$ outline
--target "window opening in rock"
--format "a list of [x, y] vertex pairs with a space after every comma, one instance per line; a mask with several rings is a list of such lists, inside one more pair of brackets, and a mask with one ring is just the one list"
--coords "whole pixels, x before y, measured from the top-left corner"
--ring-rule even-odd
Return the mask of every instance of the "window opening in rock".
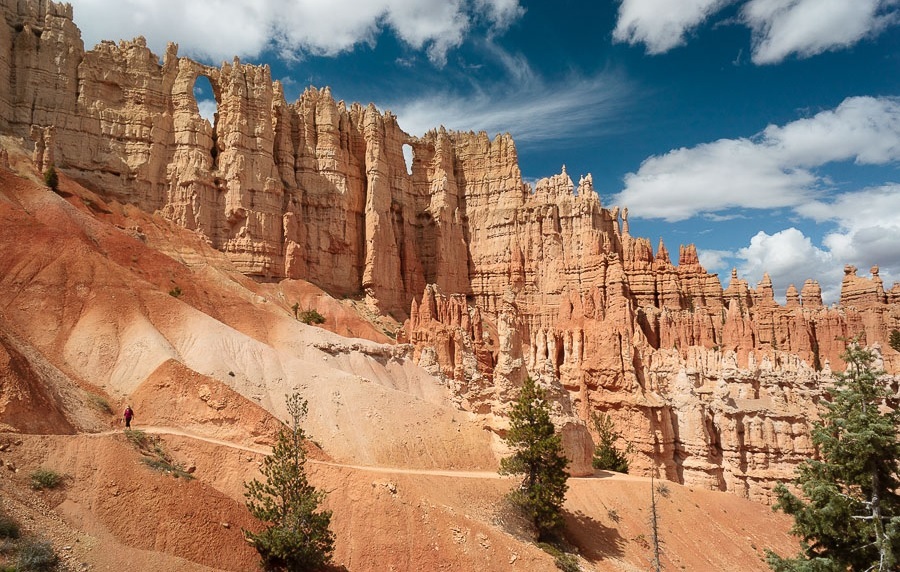
[[406, 165], [407, 173], [408, 175], [412, 175], [413, 157], [413, 149], [411, 145], [407, 144], [402, 144], [402, 150], [403, 154]]
[[217, 133], [216, 129], [217, 125], [218, 103], [210, 80], [207, 76], [199, 75], [195, 81], [193, 89], [193, 94], [196, 101], [200, 116], [208, 121], [212, 129], [213, 144], [210, 152], [215, 162], [218, 154], [217, 141]]

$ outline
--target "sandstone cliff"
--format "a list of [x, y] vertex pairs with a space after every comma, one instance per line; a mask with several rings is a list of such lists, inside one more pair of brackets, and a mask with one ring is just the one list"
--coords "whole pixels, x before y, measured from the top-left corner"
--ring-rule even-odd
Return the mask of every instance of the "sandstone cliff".
[[[565, 170], [530, 187], [522, 181], [511, 137], [434, 130], [419, 138], [403, 133], [391, 112], [335, 100], [328, 89], [310, 88], [290, 104], [267, 68], [234, 61], [213, 68], [179, 56], [175, 44], [158, 58], [141, 38], [84, 49], [70, 6], [47, 1], [4, 0], [0, 45], [0, 128], [31, 143], [38, 170], [51, 164], [101, 194], [161, 215], [199, 234], [247, 275], [261, 280], [306, 279], [338, 297], [363, 297], [372, 308], [407, 321], [400, 338], [413, 344], [414, 360], [452, 387], [458, 407], [494, 417], [492, 429], [502, 433], [504, 408], [526, 374], [550, 386], [569, 445], [582, 465], [589, 446], [583, 424], [595, 411], [608, 411], [623, 425], [636, 448], [634, 468], [676, 480], [764, 499], [775, 482], [790, 477], [796, 462], [811, 455], [808, 423], [831, 371], [843, 369], [839, 356], [850, 337], [880, 348], [888, 372], [900, 371], [900, 356], [886, 344], [890, 330], [900, 328], [900, 285], [886, 291], [875, 267], [867, 279], [847, 267], [839, 307], [826, 308], [816, 281], [788, 289], [786, 305], [777, 304], [768, 277], [753, 288], [733, 272], [727, 287], [701, 267], [694, 246], [682, 246], [675, 265], [665, 245], [630, 236], [627, 209], [604, 208], [588, 174], [575, 184]], [[192, 88], [200, 75], [210, 79], [218, 106], [213, 124], [200, 117]], [[401, 149], [411, 146], [414, 160], [408, 173]]]

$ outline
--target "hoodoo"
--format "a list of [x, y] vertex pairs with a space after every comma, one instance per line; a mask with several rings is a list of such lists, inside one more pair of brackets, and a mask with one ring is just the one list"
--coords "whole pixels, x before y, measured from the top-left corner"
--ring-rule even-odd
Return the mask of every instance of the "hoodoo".
[[[891, 331], [900, 328], [900, 284], [886, 290], [876, 266], [866, 278], [847, 266], [839, 305], [825, 308], [816, 281], [788, 288], [785, 306], [778, 303], [767, 275], [754, 289], [734, 271], [726, 287], [700, 265], [695, 247], [682, 245], [675, 265], [665, 245], [630, 235], [627, 208], [604, 206], [589, 174], [575, 184], [565, 170], [532, 186], [523, 182], [512, 137], [434, 130], [418, 138], [403, 132], [392, 112], [335, 100], [329, 89], [310, 88], [290, 104], [267, 67], [234, 61], [215, 68], [181, 57], [172, 43], [161, 57], [151, 52], [142, 38], [85, 49], [70, 6], [49, 1], [3, 2], [0, 26], [0, 128], [30, 146], [38, 172], [50, 165], [104, 198], [157, 214], [201, 237], [243, 274], [262, 283], [307, 280], [332, 297], [363, 299], [369, 310], [406, 322], [397, 335], [413, 360], [450, 387], [456, 407], [501, 420], [513, 392], [528, 374], [550, 386], [576, 467], [586, 471], [591, 446], [584, 423], [596, 411], [609, 412], [634, 446], [634, 471], [766, 501], [775, 483], [789, 479], [797, 462], [810, 456], [809, 418], [849, 339], [876, 348], [888, 373], [900, 372], [900, 354], [887, 344]], [[212, 124], [200, 116], [192, 88], [200, 75], [209, 78], [219, 109]], [[413, 148], [411, 173], [404, 162], [402, 146]], [[143, 367], [122, 363], [120, 371], [136, 375]]]

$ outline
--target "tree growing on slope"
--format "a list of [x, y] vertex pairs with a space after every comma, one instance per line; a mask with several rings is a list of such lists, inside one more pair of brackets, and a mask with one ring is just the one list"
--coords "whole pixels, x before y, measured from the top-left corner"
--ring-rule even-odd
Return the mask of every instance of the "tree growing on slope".
[[56, 193], [59, 189], [59, 177], [53, 165], [50, 165], [44, 173], [44, 181], [47, 187], [48, 187]]
[[629, 468], [627, 454], [631, 449], [630, 444], [626, 446], [625, 451], [619, 450], [616, 445], [617, 440], [622, 439], [622, 435], [616, 428], [611, 416], [606, 413], [599, 413], [592, 416], [593, 423], [598, 435], [598, 443], [595, 449], [591, 465], [596, 469], [627, 473]]
[[896, 351], [900, 352], [900, 330], [895, 329], [890, 332], [889, 339], [889, 343], [890, 347]]
[[875, 354], [854, 344], [842, 355], [848, 367], [838, 378], [822, 419], [814, 424], [812, 438], [819, 452], [820, 459], [807, 460], [799, 466], [795, 483], [803, 495], [797, 496], [781, 483], [776, 489], [777, 501], [774, 507], [794, 517], [793, 533], [803, 538], [803, 551], [796, 557], [788, 560], [769, 551], [767, 559], [771, 568], [777, 572], [807, 571], [824, 572], [854, 570], [897, 570], [900, 565], [900, 496], [898, 492], [898, 461], [900, 457], [900, 413], [888, 403], [892, 395], [880, 378], [882, 373], [874, 368]]
[[318, 570], [329, 563], [333, 552], [334, 536], [330, 529], [331, 511], [319, 510], [326, 493], [317, 490], [308, 481], [305, 468], [306, 456], [305, 445], [307, 438], [300, 424], [307, 414], [307, 402], [296, 393], [287, 398], [287, 408], [290, 420], [279, 429], [272, 454], [264, 459], [261, 472], [265, 478], [264, 482], [254, 479], [246, 485], [247, 507], [253, 516], [269, 525], [259, 533], [244, 532], [249, 541], [253, 543], [260, 555], [263, 568], [268, 571]]
[[535, 527], [539, 541], [550, 539], [561, 529], [563, 522], [562, 507], [567, 489], [568, 474], [566, 470], [569, 462], [564, 455], [561, 438], [550, 419], [550, 407], [544, 390], [536, 386], [530, 377], [525, 380], [510, 413], [510, 427], [504, 441], [514, 450], [512, 455], [501, 460], [500, 473], [506, 475], [524, 475], [521, 485], [511, 493], [511, 500], [526, 513]]

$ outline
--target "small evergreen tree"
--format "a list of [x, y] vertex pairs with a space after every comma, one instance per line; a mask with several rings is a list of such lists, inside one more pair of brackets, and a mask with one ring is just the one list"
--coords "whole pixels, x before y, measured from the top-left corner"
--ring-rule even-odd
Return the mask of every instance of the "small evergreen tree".
[[47, 187], [48, 187], [55, 192], [58, 191], [59, 178], [54, 166], [50, 165], [44, 173], [44, 181]]
[[626, 451], [621, 451], [616, 446], [616, 442], [623, 437], [616, 429], [613, 421], [610, 415], [606, 413], [599, 413], [592, 416], [593, 423], [598, 435], [598, 443], [595, 448], [592, 465], [595, 469], [627, 473], [629, 468], [627, 454], [631, 449], [630, 444], [626, 446]]
[[900, 330], [895, 329], [891, 331], [889, 338], [889, 343], [890, 347], [896, 351], [900, 352]]
[[566, 470], [569, 462], [564, 454], [561, 438], [550, 419], [550, 407], [543, 389], [536, 386], [534, 381], [529, 377], [525, 381], [510, 414], [510, 427], [504, 441], [515, 451], [512, 455], [501, 460], [500, 473], [506, 475], [524, 474], [520, 487], [511, 493], [512, 501], [526, 513], [534, 525], [540, 541], [552, 538], [563, 525], [562, 509], [567, 489], [568, 474]]
[[306, 455], [305, 449], [306, 435], [300, 424], [307, 413], [307, 402], [297, 394], [287, 397], [287, 409], [291, 420], [279, 430], [272, 454], [264, 459], [261, 471], [266, 480], [262, 482], [255, 479], [246, 484], [247, 507], [254, 517], [268, 524], [267, 528], [256, 534], [245, 531], [246, 536], [255, 546], [261, 557], [264, 571], [306, 571], [320, 569], [330, 562], [335, 535], [329, 530], [331, 511], [318, 510], [326, 494], [315, 489], [308, 481], [305, 469]]
[[777, 572], [807, 571], [816, 572], [858, 570], [897, 570], [900, 565], [900, 498], [898, 494], [898, 460], [900, 456], [900, 413], [886, 403], [892, 394], [879, 378], [883, 372], [873, 369], [874, 354], [853, 344], [843, 356], [848, 368], [838, 377], [831, 402], [825, 404], [826, 409], [820, 421], [814, 424], [812, 438], [821, 458], [806, 461], [799, 466], [795, 482], [802, 494], [803, 499], [792, 493], [782, 483], [776, 487], [777, 501], [774, 507], [794, 517], [792, 532], [804, 540], [802, 554], [788, 560], [769, 551], [767, 559], [771, 568]]

